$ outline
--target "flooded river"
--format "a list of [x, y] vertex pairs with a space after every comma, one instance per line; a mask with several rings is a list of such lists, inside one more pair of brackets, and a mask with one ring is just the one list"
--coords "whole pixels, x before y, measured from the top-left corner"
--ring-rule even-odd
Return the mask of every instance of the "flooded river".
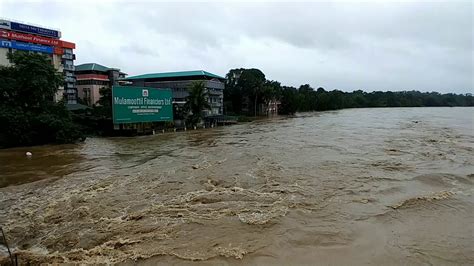
[[[473, 126], [474, 108], [392, 108], [388, 109], [352, 109], [330, 112], [300, 114], [293, 118], [277, 118], [219, 128], [132, 138], [91, 138], [80, 144], [0, 150], [0, 222], [21, 263], [32, 262], [115, 263], [125, 265], [178, 265], [187, 264], [210, 265], [401, 265], [472, 265], [474, 261], [474, 167], [473, 163], [474, 137]], [[24, 155], [27, 150], [34, 154], [30, 159]]]

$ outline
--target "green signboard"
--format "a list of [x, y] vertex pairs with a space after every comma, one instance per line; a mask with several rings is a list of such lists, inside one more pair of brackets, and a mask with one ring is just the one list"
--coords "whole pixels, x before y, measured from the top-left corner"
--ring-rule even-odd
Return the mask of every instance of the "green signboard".
[[172, 94], [171, 89], [163, 89], [144, 87], [120, 86], [113, 86], [112, 91], [113, 120], [114, 124], [147, 122], [166, 121], [173, 121]]

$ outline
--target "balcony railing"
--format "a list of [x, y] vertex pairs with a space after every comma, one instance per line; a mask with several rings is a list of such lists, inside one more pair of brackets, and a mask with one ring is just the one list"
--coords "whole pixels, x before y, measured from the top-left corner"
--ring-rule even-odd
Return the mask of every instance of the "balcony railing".
[[65, 70], [74, 71], [75, 69], [74, 65], [64, 64], [64, 68]]
[[209, 87], [208, 92], [209, 94], [214, 96], [218, 96], [223, 95], [223, 90], [220, 89], [210, 88]]
[[[145, 82], [145, 86], [160, 88], [169, 88], [173, 89], [180, 88], [186, 88], [190, 86], [195, 80], [184, 80], [180, 81], [163, 81], [149, 82]], [[212, 89], [223, 90], [224, 88], [224, 83], [216, 81], [205, 81], [205, 86], [208, 88]]]
[[66, 83], [67, 82], [73, 83], [76, 82], [76, 78], [73, 76], [66, 76], [65, 79]]
[[73, 83], [66, 83], [66, 86], [64, 87], [69, 88], [75, 88], [75, 84]]
[[223, 104], [218, 102], [213, 102], [215, 103], [210, 103], [210, 106], [213, 107], [219, 107], [223, 106]]
[[222, 90], [224, 89], [224, 84], [223, 82], [213, 81], [207, 81], [206, 83], [206, 87], [209, 88], [217, 89]]
[[63, 54], [62, 57], [64, 59], [75, 60], [75, 55], [73, 54]]

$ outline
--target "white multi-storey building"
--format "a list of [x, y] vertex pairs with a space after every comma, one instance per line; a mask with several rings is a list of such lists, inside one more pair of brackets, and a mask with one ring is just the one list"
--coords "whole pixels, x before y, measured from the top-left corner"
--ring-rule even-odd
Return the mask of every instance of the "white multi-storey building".
[[54, 100], [58, 101], [64, 98], [68, 104], [73, 104], [77, 103], [77, 99], [76, 80], [74, 74], [74, 65], [75, 55], [73, 51], [75, 44], [67, 41], [61, 40], [61, 33], [59, 30], [46, 28], [5, 19], [0, 19], [0, 65], [7, 66], [11, 64], [7, 56], [9, 53], [18, 50], [44, 54], [49, 57], [56, 70], [64, 75], [64, 85], [59, 88]]

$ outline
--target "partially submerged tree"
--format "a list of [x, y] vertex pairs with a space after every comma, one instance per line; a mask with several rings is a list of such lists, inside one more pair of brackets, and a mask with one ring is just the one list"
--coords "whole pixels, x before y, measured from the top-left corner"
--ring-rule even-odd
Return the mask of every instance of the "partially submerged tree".
[[211, 108], [208, 102], [207, 97], [208, 99], [208, 94], [205, 87], [205, 83], [202, 81], [194, 81], [188, 89], [189, 93], [185, 106], [186, 110], [191, 113], [187, 118], [188, 124], [192, 126], [196, 125], [200, 123], [204, 117], [204, 111]]

